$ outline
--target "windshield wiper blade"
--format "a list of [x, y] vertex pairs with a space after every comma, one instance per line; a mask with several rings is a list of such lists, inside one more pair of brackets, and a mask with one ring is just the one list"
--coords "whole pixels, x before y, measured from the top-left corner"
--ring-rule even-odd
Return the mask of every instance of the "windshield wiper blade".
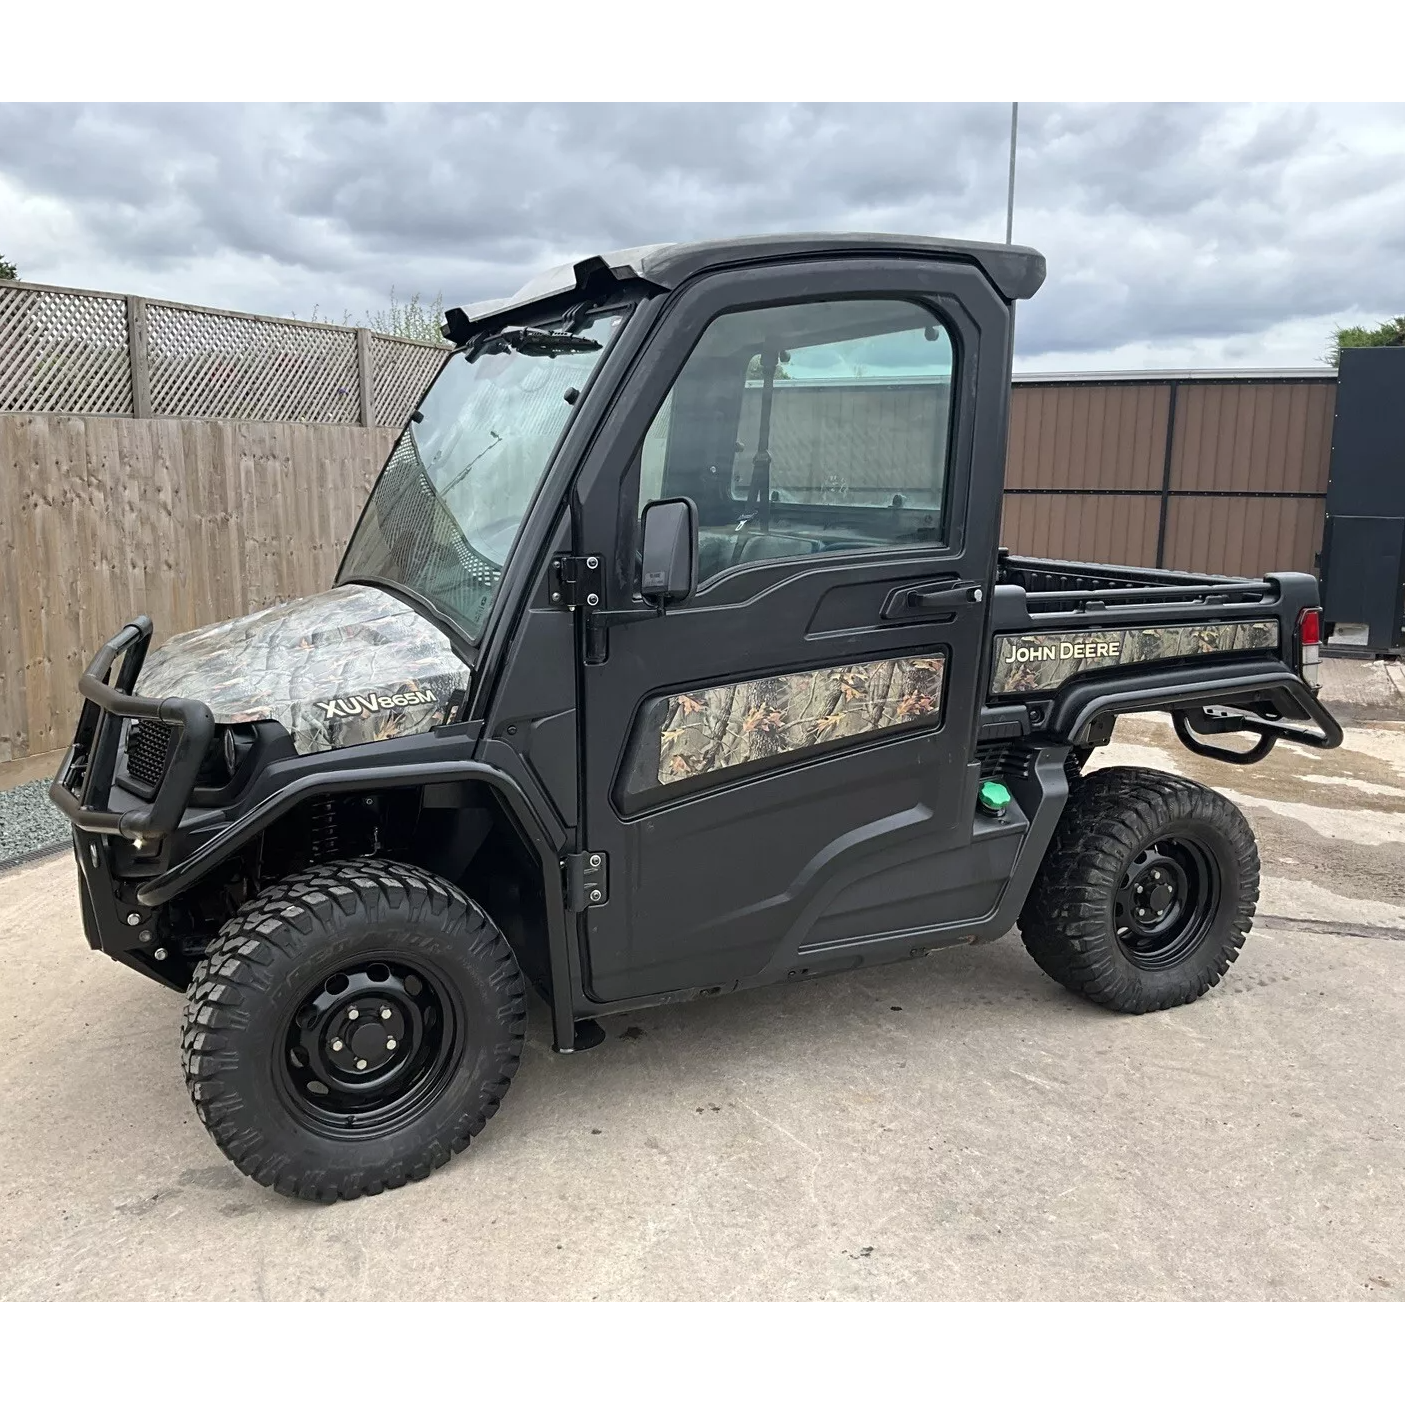
[[560, 354], [569, 354], [602, 350], [602, 343], [591, 338], [537, 328], [526, 327], [508, 329], [485, 339], [470, 350], [468, 358], [471, 362], [483, 354], [497, 354], [515, 350], [525, 355], [553, 357]]

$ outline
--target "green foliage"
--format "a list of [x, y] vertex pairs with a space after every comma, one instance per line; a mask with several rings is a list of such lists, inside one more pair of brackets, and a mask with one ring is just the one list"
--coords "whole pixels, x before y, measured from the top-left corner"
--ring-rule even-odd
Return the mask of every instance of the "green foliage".
[[1341, 351], [1349, 349], [1390, 346], [1405, 346], [1405, 315], [1384, 321], [1372, 329], [1360, 325], [1336, 328], [1332, 336], [1327, 354], [1323, 358], [1327, 363], [1335, 367], [1339, 365]]
[[354, 323], [351, 312], [345, 311], [339, 321], [322, 313], [318, 304], [306, 318], [295, 312], [288, 314], [294, 319], [344, 326], [362, 325], [380, 334], [449, 346], [440, 333], [444, 318], [444, 306], [442, 293], [426, 304], [417, 292], [406, 302], [399, 302], [393, 285], [390, 292], [389, 307], [378, 311], [367, 310], [360, 323]]
[[[747, 367], [746, 378], [748, 382], [764, 382], [764, 374], [761, 355], [758, 354], [752, 358]], [[773, 380], [778, 381], [787, 380], [791, 378], [787, 368], [784, 362], [789, 358], [783, 354], [775, 369]]]
[[16, 266], [11, 262], [0, 255], [0, 280], [17, 280], [19, 276]]
[[365, 325], [378, 333], [426, 342], [444, 342], [440, 330], [444, 320], [444, 306], [442, 294], [437, 294], [431, 303], [423, 303], [418, 292], [405, 303], [399, 302], [392, 286], [389, 308], [376, 312], [367, 311]]

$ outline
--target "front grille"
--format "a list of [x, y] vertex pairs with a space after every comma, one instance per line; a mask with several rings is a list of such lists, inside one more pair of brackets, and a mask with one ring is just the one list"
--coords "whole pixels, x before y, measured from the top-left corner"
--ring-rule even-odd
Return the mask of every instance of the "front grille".
[[174, 728], [168, 724], [146, 720], [136, 720], [129, 725], [126, 742], [127, 773], [135, 780], [152, 791], [158, 787], [167, 769], [174, 739]]

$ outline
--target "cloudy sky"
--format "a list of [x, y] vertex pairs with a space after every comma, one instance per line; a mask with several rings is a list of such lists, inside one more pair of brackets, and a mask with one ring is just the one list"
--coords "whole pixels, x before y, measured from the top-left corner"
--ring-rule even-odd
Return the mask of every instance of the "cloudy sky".
[[[541, 266], [594, 251], [639, 243], [787, 229], [879, 229], [1001, 240], [1004, 228], [1010, 109], [999, 104], [316, 106], [64, 106], [0, 105], [0, 250], [29, 280], [122, 291], [269, 313], [362, 318], [398, 292], [463, 303], [511, 291]], [[1025, 105], [1021, 105], [1015, 237], [1047, 254], [1050, 280], [1018, 320], [1018, 368], [1030, 370], [1314, 365], [1333, 326], [1405, 313], [1405, 105]]]

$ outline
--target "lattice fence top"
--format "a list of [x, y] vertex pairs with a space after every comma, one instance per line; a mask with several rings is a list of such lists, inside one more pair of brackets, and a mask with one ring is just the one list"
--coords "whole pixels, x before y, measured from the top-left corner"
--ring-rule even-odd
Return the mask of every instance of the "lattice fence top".
[[356, 423], [361, 415], [354, 330], [208, 311], [174, 304], [152, 302], [148, 306], [148, 347], [152, 415], [336, 423]]
[[400, 428], [442, 364], [447, 348], [341, 326], [265, 317], [140, 298], [8, 281], [0, 283], [0, 412], [59, 413], [381, 425]]
[[400, 428], [440, 368], [450, 348], [405, 340], [379, 334], [371, 334], [371, 350], [374, 420], [379, 425]]
[[131, 414], [133, 407], [126, 301], [123, 297], [0, 281], [0, 411], [110, 415]]

